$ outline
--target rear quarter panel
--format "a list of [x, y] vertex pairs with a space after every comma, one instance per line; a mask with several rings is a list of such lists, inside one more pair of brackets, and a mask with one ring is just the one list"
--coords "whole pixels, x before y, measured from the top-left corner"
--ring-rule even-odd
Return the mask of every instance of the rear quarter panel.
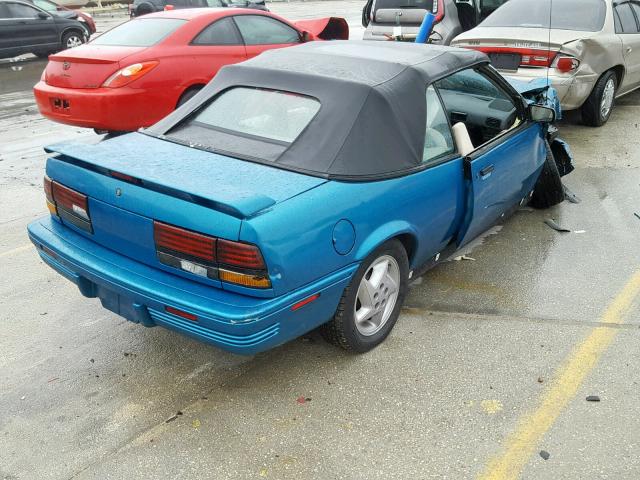
[[[276, 295], [280, 295], [318, 279], [345, 266], [362, 261], [377, 247], [389, 239], [402, 234], [410, 234], [416, 244], [409, 260], [413, 268], [421, 265], [448, 243], [457, 231], [463, 216], [464, 203], [463, 160], [459, 158], [404, 177], [374, 182], [352, 183], [331, 181], [277, 205], [271, 210], [253, 218], [243, 221], [239, 239], [258, 244], [267, 262]], [[353, 225], [355, 232], [354, 246], [344, 255], [340, 255], [334, 248], [332, 239], [334, 226], [342, 219], [346, 219]]]

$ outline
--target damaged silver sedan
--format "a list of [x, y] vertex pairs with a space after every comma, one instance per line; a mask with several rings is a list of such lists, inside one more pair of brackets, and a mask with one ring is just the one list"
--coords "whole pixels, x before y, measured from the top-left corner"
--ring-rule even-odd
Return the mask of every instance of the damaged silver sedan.
[[489, 54], [494, 66], [504, 74], [526, 81], [548, 76], [557, 91], [564, 110], [580, 109], [584, 123], [591, 126], [602, 126], [609, 118], [616, 98], [629, 93], [640, 87], [640, 0], [511, 0], [497, 10], [479, 26], [457, 37], [451, 45], [475, 49]]

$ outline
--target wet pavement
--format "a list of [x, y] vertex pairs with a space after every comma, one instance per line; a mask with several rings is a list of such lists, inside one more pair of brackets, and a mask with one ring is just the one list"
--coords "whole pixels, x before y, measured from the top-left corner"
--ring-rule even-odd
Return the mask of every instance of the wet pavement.
[[[46, 212], [41, 184], [46, 158], [41, 146], [61, 140], [100, 141], [93, 131], [51, 123], [38, 115], [30, 89], [38, 80], [45, 63], [32, 61], [0, 65], [0, 288], [0, 479], [220, 478], [329, 479], [490, 478], [561, 479], [587, 478], [640, 479], [638, 400], [640, 396], [640, 311], [633, 278], [640, 268], [640, 173], [640, 92], [620, 99], [609, 123], [601, 129], [582, 127], [574, 114], [561, 124], [561, 132], [574, 149], [577, 169], [564, 180], [581, 203], [565, 203], [547, 211], [521, 210], [466, 254], [469, 260], [447, 262], [415, 281], [398, 324], [387, 342], [369, 354], [353, 357], [326, 344], [314, 333], [256, 357], [235, 356], [159, 328], [148, 329], [128, 322], [102, 309], [98, 301], [83, 298], [74, 286], [41, 263], [26, 237], [26, 223]], [[354, 26], [359, 25], [360, 2], [308, 2], [273, 5], [272, 10], [294, 19], [343, 12]], [[550, 217], [573, 232], [557, 233], [543, 222]], [[601, 402], [585, 402], [588, 395], [599, 395]]]

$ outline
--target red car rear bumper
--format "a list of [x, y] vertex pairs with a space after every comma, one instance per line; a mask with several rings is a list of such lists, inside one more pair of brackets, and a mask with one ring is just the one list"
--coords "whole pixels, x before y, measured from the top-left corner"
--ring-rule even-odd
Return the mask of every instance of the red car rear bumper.
[[172, 111], [174, 107], [167, 98], [144, 89], [120, 88], [71, 89], [51, 86], [40, 80], [34, 88], [34, 93], [38, 107], [42, 115], [51, 120], [70, 125], [112, 131], [134, 131], [141, 127], [150, 126]]

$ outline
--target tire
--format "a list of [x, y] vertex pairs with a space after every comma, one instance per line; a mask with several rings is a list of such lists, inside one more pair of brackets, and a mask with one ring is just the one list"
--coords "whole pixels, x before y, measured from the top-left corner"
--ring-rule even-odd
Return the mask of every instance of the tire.
[[583, 123], [588, 126], [599, 127], [605, 124], [609, 119], [614, 105], [614, 101], [619, 79], [614, 71], [608, 71], [603, 74], [597, 82], [592, 92], [581, 108]]
[[565, 192], [557, 166], [549, 143], [545, 141], [547, 153], [544, 166], [535, 186], [531, 197], [530, 204], [533, 208], [544, 209], [549, 208], [562, 202], [565, 198]]
[[78, 46], [84, 44], [86, 41], [86, 37], [83, 32], [77, 30], [73, 30], [64, 34], [62, 38], [62, 49], [64, 50]]
[[[350, 284], [344, 291], [337, 309], [332, 320], [320, 327], [320, 331], [325, 340], [348, 351], [363, 353], [371, 350], [384, 341], [393, 328], [399, 316], [407, 291], [409, 265], [406, 251], [398, 240], [390, 240], [378, 248], [367, 257], [356, 272]], [[367, 296], [371, 300], [370, 304], [375, 313], [367, 314], [361, 298], [365, 297], [368, 290], [372, 294]], [[359, 323], [356, 319], [359, 315], [362, 319]], [[396, 292], [392, 284], [396, 282]], [[365, 283], [372, 288], [367, 290]]]
[[188, 101], [189, 100], [199, 92], [203, 87], [202, 86], [198, 86], [196, 87], [191, 87], [184, 92], [183, 93], [179, 99], [177, 103], [176, 108], [178, 108]]
[[152, 7], [147, 4], [142, 4], [136, 9], [135, 16], [138, 17], [151, 13], [153, 13], [153, 11]]

